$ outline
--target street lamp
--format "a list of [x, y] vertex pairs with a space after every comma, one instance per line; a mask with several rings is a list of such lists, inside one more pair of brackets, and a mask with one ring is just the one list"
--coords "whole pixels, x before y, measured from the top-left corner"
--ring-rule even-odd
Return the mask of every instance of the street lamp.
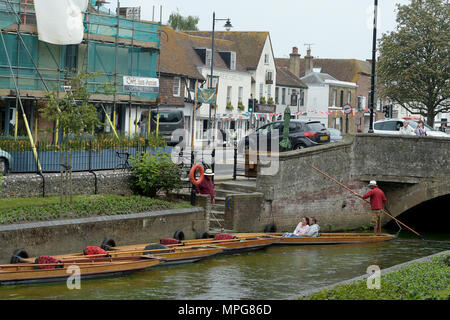
[[374, 107], [374, 103], [376, 91], [375, 86], [376, 88], [375, 79], [375, 75], [376, 53], [376, 34], [377, 16], [377, 12], [378, 0], [374, 0], [374, 12], [373, 35], [373, 41], [372, 60], [371, 83], [370, 105], [369, 106], [370, 112], [369, 133], [373, 133], [373, 127]]
[[[214, 88], [213, 87], [213, 75], [214, 55], [214, 39], [215, 25], [215, 21], [226, 21], [226, 23], [224, 26], [228, 32], [233, 26], [231, 25], [230, 18], [224, 19], [216, 19], [215, 16], [215, 12], [213, 12], [213, 17], [212, 34], [212, 38], [211, 59], [211, 66], [210, 85], [210, 89]], [[211, 112], [212, 104], [210, 104], [209, 113], [208, 127], [206, 128], [210, 129], [211, 127]], [[217, 91], [216, 94], [217, 95]], [[217, 96], [216, 97], [217, 100]]]

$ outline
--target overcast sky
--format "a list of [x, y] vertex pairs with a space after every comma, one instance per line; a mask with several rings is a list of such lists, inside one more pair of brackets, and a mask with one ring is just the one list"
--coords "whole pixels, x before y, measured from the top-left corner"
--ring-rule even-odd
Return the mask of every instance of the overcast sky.
[[[363, 60], [371, 58], [372, 52], [374, 0], [211, 0], [207, 1], [193, 0], [120, 0], [120, 7], [141, 7], [141, 18], [145, 20], [151, 20], [153, 15], [153, 6], [155, 20], [160, 21], [160, 9], [162, 5], [162, 21], [165, 25], [171, 13], [177, 11], [184, 16], [196, 16], [200, 18], [198, 25], [200, 30], [211, 30], [213, 13], [215, 11], [217, 19], [230, 18], [233, 26], [233, 31], [270, 31], [275, 57], [279, 58], [288, 57], [295, 45], [302, 57], [307, 53], [305, 43], [312, 43], [311, 49], [313, 57], [328, 58], [353, 58]], [[411, 0], [378, 0], [378, 9], [377, 38], [388, 31], [393, 31], [396, 27], [396, 4], [409, 4]], [[223, 25], [226, 21], [216, 21], [216, 31], [224, 31]], [[117, 0], [110, 0], [108, 7], [113, 8], [117, 6]]]

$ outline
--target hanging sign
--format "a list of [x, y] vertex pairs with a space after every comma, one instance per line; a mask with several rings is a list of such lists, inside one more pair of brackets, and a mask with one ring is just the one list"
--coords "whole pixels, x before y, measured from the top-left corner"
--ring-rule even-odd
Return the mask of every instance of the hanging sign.
[[197, 96], [198, 102], [208, 104], [214, 104], [215, 102], [215, 89], [198, 88], [198, 92]]
[[255, 112], [260, 113], [275, 113], [276, 111], [276, 105], [268, 105], [260, 104], [255, 106]]

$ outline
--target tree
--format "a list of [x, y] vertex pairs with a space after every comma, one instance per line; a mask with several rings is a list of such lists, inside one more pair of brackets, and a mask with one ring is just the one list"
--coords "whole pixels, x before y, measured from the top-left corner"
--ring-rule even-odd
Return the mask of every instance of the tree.
[[379, 93], [382, 98], [386, 98], [400, 105], [412, 114], [418, 114], [426, 118], [428, 125], [433, 126], [435, 116], [439, 113], [449, 112], [450, 108], [450, 57], [449, 53], [450, 33], [450, 4], [448, 0], [412, 0], [410, 5], [398, 5], [397, 24], [397, 29], [382, 36], [379, 47], [380, 57], [377, 66], [377, 73]]
[[[97, 109], [90, 101], [91, 94], [87, 84], [88, 80], [99, 76], [99, 73], [91, 74], [79, 73], [72, 76], [67, 82], [70, 88], [65, 94], [59, 95], [55, 90], [47, 93], [48, 102], [42, 113], [44, 118], [50, 121], [56, 121], [59, 131], [68, 134], [73, 134], [76, 138], [85, 132], [91, 132], [95, 125], [101, 124], [97, 116]], [[96, 91], [101, 90], [107, 94], [111, 92], [111, 83], [103, 83]]]
[[197, 31], [198, 29], [197, 25], [199, 21], [199, 17], [190, 16], [186, 17], [181, 16], [177, 9], [177, 13], [174, 12], [169, 16], [168, 25], [175, 30], [192, 30]]

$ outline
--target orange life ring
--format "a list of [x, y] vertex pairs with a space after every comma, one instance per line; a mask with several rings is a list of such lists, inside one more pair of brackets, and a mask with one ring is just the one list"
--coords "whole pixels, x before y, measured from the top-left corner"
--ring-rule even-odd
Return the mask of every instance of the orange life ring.
[[[204, 169], [202, 165], [198, 164], [196, 164], [191, 168], [189, 176], [191, 181], [193, 185], [198, 186], [203, 181], [204, 177]], [[197, 181], [195, 178], [195, 173], [198, 168], [200, 172], [200, 177]]]

